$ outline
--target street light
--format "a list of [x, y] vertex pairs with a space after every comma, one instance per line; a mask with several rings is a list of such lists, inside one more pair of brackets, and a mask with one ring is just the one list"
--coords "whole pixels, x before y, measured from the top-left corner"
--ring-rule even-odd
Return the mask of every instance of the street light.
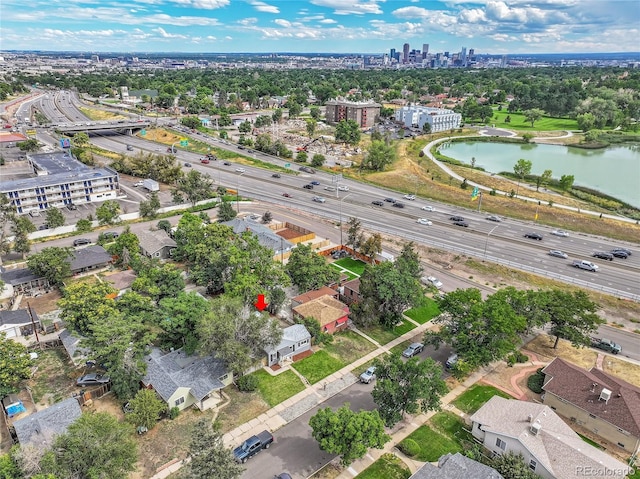
[[486, 260], [486, 254], [489, 236], [493, 233], [494, 230], [500, 226], [501, 225], [496, 225], [488, 232], [484, 248], [483, 261]]
[[239, 182], [240, 178], [244, 173], [245, 172], [241, 172], [238, 174], [237, 183], [236, 193], [237, 201], [237, 213], [239, 213]]
[[342, 250], [343, 242], [343, 234], [342, 213], [342, 202], [353, 193], [349, 193], [340, 199], [339, 204], [340, 202], [340, 207], [339, 212], [340, 216], [339, 217], [340, 237], [340, 247]]

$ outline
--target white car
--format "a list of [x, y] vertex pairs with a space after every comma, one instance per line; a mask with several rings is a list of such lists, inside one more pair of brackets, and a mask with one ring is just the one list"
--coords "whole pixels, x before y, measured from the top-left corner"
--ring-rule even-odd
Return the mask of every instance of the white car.
[[429, 220], [425, 218], [421, 218], [417, 220], [417, 223], [424, 225], [432, 225], [432, 222]]
[[132, 186], [137, 187], [142, 186], [144, 185], [143, 181], [139, 181], [133, 184], [135, 185]]
[[553, 235], [561, 237], [568, 237], [569, 235], [569, 233], [563, 230], [554, 230], [550, 233]]
[[236, 168], [235, 171], [240, 173], [244, 173], [246, 170], [244, 168], [238, 167], [240, 168]]
[[432, 285], [439, 289], [442, 288], [443, 284], [442, 282], [435, 277], [431, 276], [430, 276], [426, 278]]
[[349, 187], [345, 185], [340, 185], [342, 186], [338, 186], [338, 190], [341, 191], [349, 191]]
[[423, 206], [421, 209], [425, 211], [428, 211], [432, 212], [436, 210], [435, 209], [433, 206], [426, 205], [428, 206]]
[[415, 200], [415, 195], [407, 194], [403, 196], [405, 197], [404, 198], [408, 200]]

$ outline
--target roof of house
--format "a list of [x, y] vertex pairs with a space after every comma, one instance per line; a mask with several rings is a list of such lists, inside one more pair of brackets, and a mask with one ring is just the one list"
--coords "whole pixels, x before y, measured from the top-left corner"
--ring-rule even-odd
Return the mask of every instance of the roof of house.
[[428, 462], [412, 475], [409, 479], [505, 479], [494, 469], [469, 458], [458, 453], [441, 456], [436, 467]]
[[151, 385], [165, 401], [169, 400], [178, 388], [189, 388], [192, 395], [199, 401], [215, 390], [221, 389], [225, 386], [219, 378], [228, 373], [223, 361], [211, 356], [202, 357], [195, 355], [187, 355], [180, 349], [166, 354], [155, 347], [146, 358], [147, 364], [147, 372], [142, 381], [146, 385]]
[[268, 227], [259, 223], [252, 221], [247, 218], [239, 218], [237, 217], [229, 221], [223, 222], [221, 224], [231, 227], [234, 233], [238, 235], [246, 231], [249, 231], [257, 237], [260, 245], [268, 248], [277, 253], [289, 251], [294, 245], [279, 235]]
[[328, 295], [325, 295], [302, 304], [294, 308], [293, 311], [305, 318], [312, 317], [318, 321], [321, 327], [331, 323], [349, 314], [349, 308], [342, 302]]
[[[503, 437], [516, 439], [526, 448], [536, 461], [554, 476], [566, 479], [580, 477], [580, 471], [588, 470], [597, 471], [621, 471], [619, 476], [614, 474], [608, 477], [624, 477], [625, 464], [583, 441], [555, 412], [545, 405], [523, 401], [506, 399], [498, 396], [494, 396], [470, 417], [471, 421], [479, 424], [481, 429]], [[532, 425], [540, 426], [536, 435], [532, 431]]]
[[[640, 437], [640, 388], [596, 368], [588, 371], [561, 359], [556, 358], [542, 370], [545, 375], [544, 391], [551, 393], [588, 412], [630, 433], [636, 437]], [[603, 389], [611, 390], [611, 396], [608, 401], [600, 400], [600, 395]]]
[[297, 296], [292, 298], [292, 302], [302, 304], [321, 297], [326, 295], [336, 297], [338, 293], [334, 290], [326, 286], [324, 286], [319, 289], [308, 291]]
[[93, 245], [72, 251], [72, 257], [70, 257], [70, 267], [72, 272], [87, 268], [106, 264], [112, 261], [111, 255], [100, 245]]
[[27, 268], [22, 268], [7, 270], [3, 268], [0, 277], [5, 283], [10, 285], [15, 286], [31, 282], [40, 278], [40, 277], [36, 275]]
[[166, 247], [177, 247], [177, 243], [170, 237], [168, 235], [165, 230], [159, 229], [157, 230], [144, 230], [136, 233], [139, 239], [139, 245], [146, 253], [152, 254]]
[[277, 351], [289, 346], [296, 345], [300, 340], [310, 339], [311, 335], [303, 324], [296, 324], [283, 329], [283, 335], [281, 340], [279, 344], [272, 348], [265, 348], [265, 352], [269, 353]]
[[[27, 309], [19, 309], [15, 310], [0, 310], [0, 326], [7, 325], [11, 325], [15, 326], [22, 325], [31, 324], [32, 320]], [[34, 309], [31, 310], [33, 317], [33, 321], [37, 323], [40, 321]]]
[[75, 398], [69, 398], [37, 412], [17, 421], [13, 423], [18, 440], [22, 446], [29, 443], [41, 446], [50, 446], [54, 437], [66, 432], [68, 426], [81, 416], [82, 412], [81, 408], [78, 402]]
[[357, 294], [359, 294], [360, 282], [360, 278], [355, 278], [351, 280], [344, 283], [343, 282], [343, 287], [349, 289], [353, 291]]
[[121, 291], [130, 288], [132, 283], [137, 277], [136, 271], [129, 269], [104, 276], [104, 281], [112, 284], [115, 289]]
[[65, 349], [72, 360], [75, 364], [77, 359], [86, 359], [92, 350], [81, 346], [81, 342], [84, 338], [75, 334], [68, 329], [64, 329], [59, 334], [59, 338], [62, 342]]

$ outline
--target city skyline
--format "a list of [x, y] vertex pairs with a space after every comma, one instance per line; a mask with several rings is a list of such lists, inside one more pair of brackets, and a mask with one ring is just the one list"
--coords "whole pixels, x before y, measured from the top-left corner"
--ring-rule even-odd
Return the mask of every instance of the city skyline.
[[0, 5], [2, 50], [29, 50], [107, 52], [116, 51], [206, 53], [210, 52], [309, 53], [313, 52], [382, 54], [394, 49], [401, 51], [406, 42], [419, 51], [425, 43], [430, 45], [430, 52], [460, 52], [464, 46], [474, 48], [476, 53], [504, 54], [539, 53], [637, 52], [640, 33], [640, 9], [637, 0], [460, 0], [438, 1], [403, 0], [266, 0], [136, 0], [125, 3], [118, 0], [98, 5], [92, 0], [32, 0], [27, 11], [22, 1], [4, 0]]

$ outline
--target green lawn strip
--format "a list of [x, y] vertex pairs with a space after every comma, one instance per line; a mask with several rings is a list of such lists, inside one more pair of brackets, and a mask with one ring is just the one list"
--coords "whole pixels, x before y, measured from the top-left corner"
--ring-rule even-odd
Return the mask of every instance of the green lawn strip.
[[605, 448], [601, 446], [601, 445], [587, 437], [583, 435], [578, 433], [578, 434], [582, 440], [594, 447], [598, 449], [602, 450]]
[[347, 330], [335, 335], [332, 343], [323, 347], [323, 350], [346, 364], [350, 364], [376, 349], [378, 347], [360, 335], [352, 331]]
[[356, 479], [407, 479], [411, 476], [411, 472], [402, 461], [402, 460], [393, 454], [387, 453], [382, 456], [370, 466], [356, 476]]
[[420, 447], [420, 452], [413, 458], [422, 462], [435, 462], [443, 455], [450, 453], [454, 454], [463, 450], [458, 443], [424, 424], [417, 429], [404, 440], [411, 439], [417, 443]]
[[473, 441], [473, 436], [468, 432], [467, 427], [463, 420], [456, 415], [450, 412], [441, 412], [434, 415], [429, 421], [433, 428], [442, 434], [446, 435], [449, 439], [453, 440], [463, 447], [464, 443]]
[[[580, 130], [576, 120], [565, 118], [553, 118], [544, 116], [535, 122], [533, 128], [530, 121], [526, 121], [523, 114], [519, 113], [510, 113], [506, 111], [495, 111], [490, 123], [494, 123], [497, 128], [504, 128], [512, 130], [528, 130], [533, 132], [538, 131], [550, 131], [573, 130]], [[506, 116], [510, 116], [510, 123], [505, 123]]]
[[361, 276], [364, 271], [366, 264], [359, 260], [355, 260], [351, 258], [344, 258], [334, 262], [334, 263], [351, 272], [357, 275], [358, 277]]
[[332, 267], [333, 267], [338, 270], [341, 274], [343, 274], [347, 276], [349, 281], [358, 277], [353, 273], [334, 263], [330, 263]]
[[397, 345], [390, 349], [390, 354], [394, 355], [395, 354], [400, 355], [412, 342], [411, 340], [407, 340]]
[[303, 390], [305, 386], [297, 375], [291, 371], [282, 372], [276, 376], [272, 376], [267, 372], [263, 370], [259, 370], [251, 374], [258, 378], [258, 390], [267, 404], [272, 407], [282, 402]]
[[470, 388], [455, 399], [452, 403], [460, 410], [468, 414], [472, 414], [478, 410], [485, 402], [495, 395], [510, 399], [514, 399], [510, 395], [492, 386], [476, 384]]
[[420, 324], [424, 324], [441, 313], [435, 301], [429, 298], [425, 297], [424, 298], [421, 305], [417, 307], [407, 310], [404, 314]]
[[390, 330], [380, 326], [367, 327], [363, 332], [375, 340], [382, 345], [386, 344], [396, 338], [417, 327], [415, 324], [409, 321], [402, 321], [402, 323]]
[[348, 363], [345, 363], [323, 350], [320, 350], [308, 357], [292, 364], [293, 367], [308, 380], [311, 385], [319, 381], [344, 367]]

